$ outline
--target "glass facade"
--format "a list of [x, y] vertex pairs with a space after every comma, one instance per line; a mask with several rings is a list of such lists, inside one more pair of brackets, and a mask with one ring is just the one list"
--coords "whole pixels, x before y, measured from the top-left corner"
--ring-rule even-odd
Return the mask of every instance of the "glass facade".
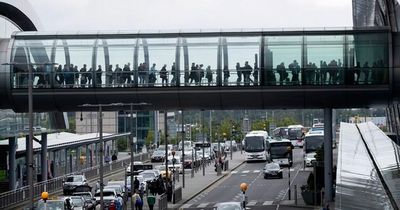
[[80, 39], [21, 39], [16, 36], [12, 51], [11, 69], [12, 73], [11, 80], [12, 88], [27, 88], [27, 76], [28, 68], [33, 68], [35, 88], [108, 88], [186, 86], [286, 86], [355, 85], [388, 84], [389, 79], [388, 56], [388, 33], [383, 31], [376, 32], [372, 31], [362, 32], [343, 31], [343, 33], [308, 35], [236, 36], [195, 37], [155, 38]]

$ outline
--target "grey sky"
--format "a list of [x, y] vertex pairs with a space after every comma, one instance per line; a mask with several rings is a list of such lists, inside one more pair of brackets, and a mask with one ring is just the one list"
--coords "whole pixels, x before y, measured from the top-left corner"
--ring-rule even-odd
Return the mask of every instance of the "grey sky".
[[44, 30], [50, 31], [57, 30], [69, 31], [96, 30], [142, 30], [146, 29], [155, 30], [180, 29], [231, 29], [250, 28], [323, 27], [333, 27], [352, 26], [352, 0], [346, 0], [29, 0], [36, 11]]

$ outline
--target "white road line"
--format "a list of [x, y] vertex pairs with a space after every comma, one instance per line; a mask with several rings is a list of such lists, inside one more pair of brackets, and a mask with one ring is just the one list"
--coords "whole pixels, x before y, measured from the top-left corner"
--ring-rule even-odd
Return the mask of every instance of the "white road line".
[[185, 204], [181, 206], [181, 209], [188, 208], [193, 204]]
[[242, 173], [249, 173], [251, 171], [248, 170], [244, 170], [246, 171], [242, 171]]
[[273, 203], [273, 201], [266, 201], [261, 205], [265, 206], [268, 205], [272, 205]]
[[254, 170], [254, 173], [260, 173], [260, 170]]
[[234, 174], [238, 173], [238, 171], [231, 171], [232, 174]]
[[209, 203], [202, 203], [198, 205], [197, 208], [202, 208], [206, 207]]
[[245, 205], [248, 206], [254, 206], [258, 203], [257, 202], [256, 200], [253, 200], [249, 202]]

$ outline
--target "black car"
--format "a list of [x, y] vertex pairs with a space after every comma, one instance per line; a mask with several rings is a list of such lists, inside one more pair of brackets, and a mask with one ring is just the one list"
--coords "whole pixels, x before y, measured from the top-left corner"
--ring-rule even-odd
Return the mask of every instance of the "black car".
[[265, 179], [272, 178], [283, 178], [283, 174], [282, 169], [281, 169], [279, 164], [275, 163], [267, 163], [264, 168], [263, 173], [264, 171], [264, 177]]
[[155, 150], [151, 156], [151, 162], [164, 162], [165, 158], [165, 151], [157, 150], [156, 151]]
[[88, 210], [94, 210], [96, 207], [96, 200], [91, 192], [77, 192], [72, 195], [76, 196], [80, 196], [84, 198], [85, 200], [86, 206]]

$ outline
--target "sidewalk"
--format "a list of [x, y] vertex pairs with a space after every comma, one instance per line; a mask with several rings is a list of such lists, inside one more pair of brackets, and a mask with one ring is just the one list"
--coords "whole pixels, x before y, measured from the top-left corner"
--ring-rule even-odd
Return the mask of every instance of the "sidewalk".
[[[238, 151], [233, 153], [233, 158], [234, 159], [230, 160], [230, 154], [228, 154], [227, 159], [229, 162], [229, 169], [226, 171], [222, 171], [222, 175], [218, 176], [214, 169], [214, 163], [213, 161], [205, 167], [205, 176], [203, 176], [203, 171], [201, 166], [194, 174], [194, 177], [192, 178], [190, 169], [185, 169], [185, 187], [182, 191], [182, 200], [173, 205], [171, 201], [168, 204], [168, 209], [178, 209], [187, 202], [205, 190], [218, 181], [225, 177], [233, 170], [239, 166], [244, 162], [244, 155]], [[182, 182], [182, 173], [179, 178], [179, 183], [176, 179], [176, 187], [181, 187], [183, 183]], [[149, 209], [146, 201], [144, 203], [143, 209]], [[158, 205], [156, 202], [154, 209], [158, 209]]]

